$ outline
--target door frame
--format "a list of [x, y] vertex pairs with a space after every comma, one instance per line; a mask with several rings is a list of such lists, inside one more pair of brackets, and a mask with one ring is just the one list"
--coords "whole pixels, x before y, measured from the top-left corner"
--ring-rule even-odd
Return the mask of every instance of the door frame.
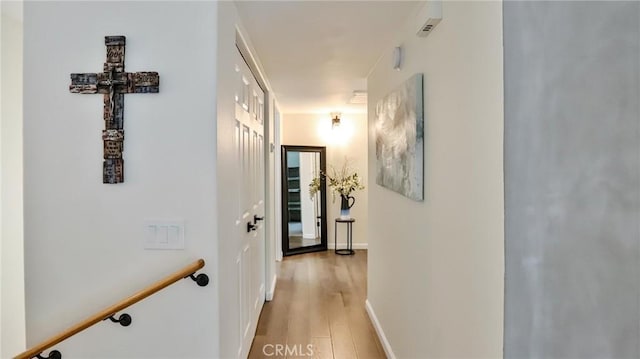
[[[282, 188], [281, 183], [282, 179], [280, 165], [281, 167], [281, 151], [275, 150], [274, 167], [275, 182], [273, 187], [274, 211], [274, 223], [275, 233], [274, 231], [275, 257], [275, 261], [282, 261], [283, 257], [282, 240], [277, 240], [278, 238], [282, 238], [282, 232], [280, 223], [282, 222], [281, 208], [282, 204], [281, 201], [282, 197], [281, 188]], [[281, 138], [282, 130], [281, 132], [282, 124], [281, 113], [274, 103], [274, 140], [275, 144], [274, 148], [277, 149], [281, 148], [282, 143]]]
[[[278, 111], [275, 99], [273, 97], [271, 89], [261, 68], [245, 38], [242, 30], [236, 25], [235, 38], [235, 44], [240, 54], [245, 61], [259, 86], [264, 91], [264, 144], [263, 157], [264, 165], [264, 197], [265, 219], [264, 223], [265, 247], [265, 301], [271, 301], [274, 295], [277, 276], [275, 265], [277, 257], [277, 248], [276, 244], [277, 233], [273, 230], [277, 227], [276, 216], [277, 210], [276, 205], [274, 187], [269, 185], [276, 182], [276, 178], [272, 178], [269, 173], [270, 167], [270, 157], [275, 154], [274, 148], [277, 148], [274, 144], [276, 138], [273, 133], [275, 128], [274, 120], [275, 116], [274, 111]], [[278, 177], [277, 170], [277, 164], [274, 157], [274, 162], [273, 166], [274, 177]]]

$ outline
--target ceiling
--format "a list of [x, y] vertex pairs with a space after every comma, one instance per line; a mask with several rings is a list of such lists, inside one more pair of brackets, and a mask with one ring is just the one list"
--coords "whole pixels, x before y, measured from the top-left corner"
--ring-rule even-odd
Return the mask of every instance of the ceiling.
[[391, 39], [408, 18], [424, 1], [237, 1], [236, 4], [246, 30], [277, 99], [282, 113], [328, 113], [336, 110], [346, 113], [366, 112], [366, 105], [351, 105], [347, 104], [355, 90], [366, 90], [366, 77], [384, 51], [392, 51]]
[[5, 0], [0, 0], [0, 11], [2, 14], [2, 16], [6, 16], [21, 23], [23, 22], [23, 0], [13, 0], [9, 1]]

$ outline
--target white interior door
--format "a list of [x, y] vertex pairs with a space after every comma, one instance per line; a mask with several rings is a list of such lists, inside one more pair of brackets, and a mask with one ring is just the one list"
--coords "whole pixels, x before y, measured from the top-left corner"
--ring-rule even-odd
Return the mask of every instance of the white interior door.
[[237, 227], [237, 239], [240, 243], [236, 261], [239, 273], [237, 290], [240, 303], [238, 317], [240, 321], [238, 337], [241, 344], [240, 357], [246, 357], [252, 342], [261, 310], [265, 300], [265, 237], [264, 222], [265, 200], [264, 133], [265, 103], [264, 94], [241, 55], [237, 51], [235, 68], [237, 79], [235, 114], [236, 118], [235, 139], [238, 177], [241, 181], [237, 198], [238, 202], [236, 223]]

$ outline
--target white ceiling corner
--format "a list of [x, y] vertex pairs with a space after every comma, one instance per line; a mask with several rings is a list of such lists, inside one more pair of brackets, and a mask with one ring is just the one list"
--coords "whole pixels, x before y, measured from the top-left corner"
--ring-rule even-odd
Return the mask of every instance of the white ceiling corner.
[[263, 66], [283, 113], [321, 113], [335, 111], [346, 113], [366, 113], [366, 104], [348, 104], [355, 91], [366, 90], [366, 76], [384, 50], [391, 50], [390, 41], [410, 16], [425, 1], [237, 1], [236, 5], [247, 33]]
[[0, 0], [0, 13], [5, 16], [21, 23], [23, 22], [23, 0]]

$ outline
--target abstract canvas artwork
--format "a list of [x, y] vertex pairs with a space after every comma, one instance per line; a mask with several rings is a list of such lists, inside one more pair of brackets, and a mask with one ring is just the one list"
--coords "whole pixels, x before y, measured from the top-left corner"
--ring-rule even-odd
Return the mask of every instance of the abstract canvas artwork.
[[416, 74], [377, 103], [375, 111], [376, 141], [376, 183], [419, 202], [424, 199], [423, 188], [424, 128], [423, 105], [423, 74]]

